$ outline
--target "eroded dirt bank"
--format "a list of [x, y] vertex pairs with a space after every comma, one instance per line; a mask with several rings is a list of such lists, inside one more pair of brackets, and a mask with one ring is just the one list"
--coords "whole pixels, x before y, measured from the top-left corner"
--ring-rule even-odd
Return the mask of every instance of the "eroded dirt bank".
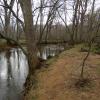
[[48, 68], [42, 68], [42, 69], [37, 71], [36, 74], [37, 80], [35, 88], [32, 88], [29, 92], [25, 98], [25, 100], [99, 100], [100, 96], [100, 55], [94, 54], [92, 52], [88, 59], [85, 66], [85, 77], [89, 78], [91, 82], [92, 83], [87, 86], [86, 86], [83, 88], [79, 88], [75, 87], [75, 82], [79, 79], [81, 67], [80, 66], [81, 63], [83, 58], [85, 57], [86, 53], [80, 52], [80, 47], [76, 47], [70, 50], [65, 51], [58, 56], [60, 57], [52, 59], [47, 62], [48, 64]]

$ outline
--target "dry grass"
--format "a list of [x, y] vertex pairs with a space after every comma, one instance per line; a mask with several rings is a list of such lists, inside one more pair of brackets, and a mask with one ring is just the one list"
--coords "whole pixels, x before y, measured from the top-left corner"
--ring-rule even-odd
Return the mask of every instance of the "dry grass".
[[82, 88], [79, 88], [75, 85], [76, 83], [79, 79], [80, 72], [81, 68], [80, 69], [80, 64], [86, 53], [79, 52], [79, 48], [81, 47], [74, 48], [70, 50], [66, 51], [65, 51], [60, 55], [56, 61], [52, 62], [49, 66], [50, 67], [46, 69], [44, 68], [40, 70], [42, 71], [37, 71], [37, 74], [36, 72], [38, 83], [37, 81], [37, 86], [35, 89], [31, 89], [31, 90], [27, 96], [26, 95], [26, 100], [99, 100], [100, 98], [100, 77], [99, 79], [100, 73], [100, 55], [92, 54], [89, 57], [86, 63], [85, 70], [85, 75], [86, 79], [89, 79], [89, 84]]

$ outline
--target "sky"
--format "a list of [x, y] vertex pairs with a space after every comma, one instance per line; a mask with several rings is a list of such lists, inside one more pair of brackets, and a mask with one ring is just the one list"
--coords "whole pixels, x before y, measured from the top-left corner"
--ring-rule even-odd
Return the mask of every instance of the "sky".
[[[66, 12], [67, 18], [67, 23], [70, 24], [72, 20], [73, 12], [72, 10], [67, 10], [67, 14]], [[33, 5], [34, 3], [33, 8], [34, 9], [37, 7], [39, 7], [40, 1], [41, 0], [33, 0]], [[100, 0], [96, 0], [95, 6], [95, 10], [99, 8], [100, 6]], [[68, 9], [72, 9], [71, 1], [69, 4], [69, 0], [66, 4], [66, 5]], [[19, 17], [23, 22], [23, 17], [21, 9], [19, 11]], [[16, 14], [17, 9], [17, 5], [15, 2], [14, 5], [13, 9]], [[93, 1], [94, 0], [89, 0], [91, 1], [88, 6], [88, 12], [91, 8], [91, 5]], [[38, 13], [35, 13], [34, 22], [36, 21]], [[46, 23], [47, 17], [45, 13], [44, 18], [44, 23]], [[63, 10], [61, 13], [62, 16], [64, 16]], [[44, 11], [44, 12], [48, 13], [48, 9]], [[0, 0], [0, 3], [3, 4], [1, 2], [4, 0]], [[62, 22], [60, 19], [59, 21], [62, 23]], [[44, 1], [48, 1], [50, 0], [46, 0]], [[55, 21], [55, 23], [57, 19], [58, 20], [57, 18]], [[8, 1], [10, 0], [6, 0]], [[1, 10], [1, 6], [0, 8]]]

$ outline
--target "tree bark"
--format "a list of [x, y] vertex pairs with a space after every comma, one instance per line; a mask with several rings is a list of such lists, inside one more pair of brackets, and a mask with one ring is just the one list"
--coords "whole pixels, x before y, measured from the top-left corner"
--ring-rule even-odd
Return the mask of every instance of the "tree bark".
[[23, 14], [25, 27], [24, 26], [25, 37], [26, 35], [27, 44], [28, 58], [29, 70], [29, 74], [26, 80], [25, 86], [26, 90], [26, 94], [27, 93], [29, 89], [30, 89], [33, 84], [33, 80], [32, 76], [34, 76], [34, 71], [37, 66], [38, 66], [38, 61], [39, 63], [37, 55], [37, 44], [35, 39], [35, 35], [34, 31], [33, 22], [32, 9], [31, 0], [19, 0], [19, 2], [21, 6]]
[[31, 0], [19, 0], [22, 10], [24, 18], [24, 21], [25, 25], [24, 30], [27, 42], [28, 58], [29, 56], [28, 61], [29, 59], [29, 64], [30, 66], [29, 67], [30, 71], [33, 71], [35, 68], [37, 64], [37, 60], [38, 62], [37, 57], [37, 49], [35, 37], [33, 25], [33, 21], [32, 10]]

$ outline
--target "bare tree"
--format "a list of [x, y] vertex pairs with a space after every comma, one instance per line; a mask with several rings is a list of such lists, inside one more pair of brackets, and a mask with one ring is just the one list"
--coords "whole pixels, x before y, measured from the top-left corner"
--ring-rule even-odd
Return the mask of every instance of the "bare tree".
[[[5, 15], [5, 21], [4, 32], [7, 37], [11, 36], [9, 35], [10, 31], [9, 32], [10, 24], [11, 12], [7, 7], [4, 7]], [[12, 8], [13, 8], [14, 2], [16, 0], [11, 0], [10, 3], [9, 7], [10, 6]], [[7, 0], [3, 0], [4, 2], [4, 6], [8, 5]], [[7, 41], [8, 45], [10, 42], [11, 41]]]

